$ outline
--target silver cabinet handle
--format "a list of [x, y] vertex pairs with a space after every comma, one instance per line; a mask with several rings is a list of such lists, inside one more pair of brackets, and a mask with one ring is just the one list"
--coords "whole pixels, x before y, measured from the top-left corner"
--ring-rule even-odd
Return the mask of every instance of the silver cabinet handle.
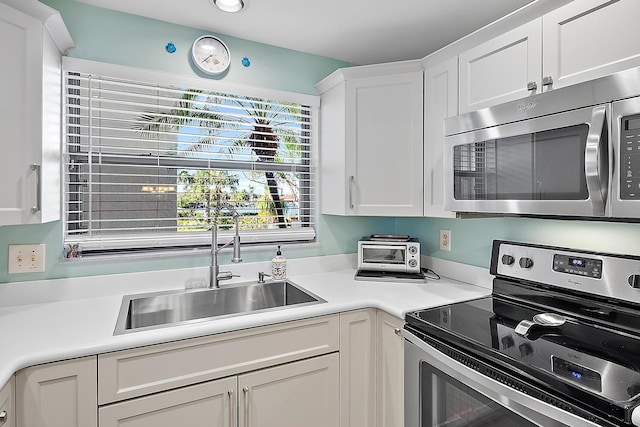
[[537, 83], [534, 81], [529, 81], [527, 85], [527, 90], [529, 91], [533, 91], [537, 90]]
[[587, 189], [592, 203], [592, 212], [594, 216], [600, 216], [604, 215], [605, 201], [607, 197], [608, 179], [608, 167], [607, 138], [602, 138], [602, 134], [607, 130], [607, 114], [605, 105], [593, 108], [589, 131], [587, 137], [585, 151], [585, 169]]
[[350, 209], [354, 209], [353, 194], [353, 188], [355, 184], [355, 178], [354, 176], [350, 176], [349, 179], [349, 203]]
[[32, 213], [35, 214], [41, 211], [42, 192], [41, 177], [41, 165], [35, 163], [31, 165], [31, 170], [36, 171], [36, 206], [32, 207], [31, 210]]
[[229, 426], [231, 427], [235, 427], [234, 416], [235, 410], [234, 412], [233, 397], [234, 393], [233, 389], [228, 391], [229, 405]]
[[394, 331], [394, 332], [397, 336], [401, 336], [402, 332], [403, 331], [399, 328], [395, 328]]
[[7, 421], [8, 419], [8, 415], [6, 411], [5, 410], [1, 410], [3, 411], [0, 411], [0, 426], [4, 425]]
[[552, 86], [553, 84], [553, 78], [550, 76], [545, 76], [547, 77], [543, 77], [542, 81], [542, 85], [545, 86]]
[[245, 427], [249, 427], [249, 390], [248, 386], [243, 388], [244, 398], [244, 411], [245, 423]]

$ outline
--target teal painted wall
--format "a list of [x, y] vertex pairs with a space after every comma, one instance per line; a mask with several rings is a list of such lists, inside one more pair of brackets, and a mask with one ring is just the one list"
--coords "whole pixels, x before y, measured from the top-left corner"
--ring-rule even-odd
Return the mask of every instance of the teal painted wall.
[[[67, 55], [73, 57], [174, 73], [182, 75], [203, 77], [192, 67], [188, 57], [192, 43], [198, 36], [210, 32], [94, 7], [71, 0], [42, 0], [46, 4], [59, 10], [76, 45]], [[62, 248], [62, 223], [58, 221], [46, 224], [23, 226], [0, 226], [0, 283], [68, 277], [74, 277], [209, 265], [209, 258], [207, 254], [132, 260], [122, 257], [101, 261], [60, 262]], [[314, 85], [335, 70], [350, 65], [336, 60], [220, 35], [232, 52], [232, 63], [229, 72], [218, 78], [226, 82], [317, 95]], [[286, 257], [293, 258], [356, 252], [357, 240], [363, 235], [375, 232], [393, 232], [394, 220], [386, 218], [346, 218], [321, 215], [318, 219], [318, 240], [316, 244], [284, 247]], [[33, 244], [46, 243], [45, 273], [8, 275], [8, 244]], [[275, 246], [261, 249], [244, 249], [243, 257], [246, 262], [270, 260], [275, 252]], [[166, 53], [165, 47], [170, 41], [176, 45], [177, 51], [173, 54]], [[245, 56], [251, 60], [251, 67], [242, 67], [241, 60]], [[219, 261], [224, 264], [229, 262], [229, 255], [223, 252]]]
[[[577, 248], [603, 252], [640, 255], [640, 224], [632, 223], [524, 218], [503, 218], [461, 219], [412, 218], [396, 219], [396, 233], [414, 235], [420, 239], [422, 254], [482, 267], [489, 267], [491, 246], [493, 239], [504, 239], [556, 246]], [[441, 251], [439, 247], [439, 229], [451, 230], [451, 252]]]
[[[218, 35], [231, 50], [232, 63], [227, 73], [216, 78], [226, 82], [317, 95], [314, 85], [335, 70], [350, 65], [341, 61], [253, 42], [211, 32], [87, 5], [73, 0], [41, 0], [46, 4], [58, 10], [61, 14], [76, 46], [66, 54], [71, 57], [169, 72], [189, 76], [205, 76], [194, 68], [189, 59], [192, 44], [196, 38], [204, 34]], [[176, 53], [170, 54], [164, 48], [171, 41], [177, 48]], [[251, 65], [245, 68], [241, 62], [244, 56], [250, 59]]]
[[[635, 224], [539, 219], [504, 218], [475, 219], [393, 218], [348, 218], [321, 214], [318, 220], [318, 244], [285, 248], [285, 256], [292, 258], [356, 252], [359, 237], [372, 233], [397, 233], [414, 235], [421, 240], [422, 254], [488, 268], [492, 239], [499, 238], [589, 249], [600, 251], [640, 255], [640, 224]], [[98, 8], [69, 0], [42, 0], [60, 11], [77, 46], [68, 52], [68, 56], [189, 75], [199, 75], [190, 65], [188, 54], [192, 41], [207, 31], [175, 25]], [[62, 244], [62, 227], [60, 221], [41, 225], [0, 227], [0, 283], [15, 281], [96, 275], [160, 269], [205, 266], [209, 261], [207, 255], [137, 260], [117, 259], [102, 263], [96, 262], [65, 263], [59, 260]], [[335, 70], [349, 65], [339, 61], [251, 42], [221, 35], [232, 51], [233, 63], [228, 73], [220, 78], [227, 82], [315, 94], [314, 84]], [[7, 271], [7, 246], [21, 243], [46, 243], [46, 273], [8, 276]], [[267, 260], [273, 256], [273, 248], [244, 251], [243, 257], [247, 262]], [[439, 229], [452, 229], [452, 252], [438, 250]], [[167, 42], [173, 42], [178, 48], [176, 54], [169, 55], [164, 48]], [[252, 65], [246, 69], [239, 63], [244, 56], [250, 58]], [[228, 254], [222, 254], [221, 263], [229, 263]]]

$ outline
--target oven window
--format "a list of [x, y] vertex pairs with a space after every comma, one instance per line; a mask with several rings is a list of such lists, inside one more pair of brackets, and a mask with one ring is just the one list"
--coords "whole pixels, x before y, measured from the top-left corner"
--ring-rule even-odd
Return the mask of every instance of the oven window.
[[384, 247], [372, 245], [368, 246], [363, 245], [362, 250], [362, 254], [363, 262], [371, 264], [385, 264], [404, 265], [406, 261], [406, 249], [404, 246], [392, 247]]
[[456, 200], [584, 200], [588, 198], [588, 192], [586, 184], [584, 154], [589, 127], [585, 124], [577, 125], [518, 136], [500, 138], [454, 146], [454, 196]]
[[421, 427], [518, 427], [537, 426], [479, 393], [457, 380], [432, 367], [427, 362], [421, 362]]

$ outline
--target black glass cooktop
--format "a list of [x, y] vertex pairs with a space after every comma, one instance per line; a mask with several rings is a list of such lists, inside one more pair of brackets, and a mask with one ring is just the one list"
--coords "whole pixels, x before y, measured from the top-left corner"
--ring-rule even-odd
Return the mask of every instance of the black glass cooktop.
[[[567, 305], [562, 300], [554, 299], [555, 307], [536, 305], [495, 294], [485, 298], [409, 313], [406, 317], [406, 328], [410, 331], [419, 333], [485, 358], [491, 363], [510, 369], [510, 374], [518, 375], [571, 399], [608, 413], [619, 411], [622, 418], [627, 409], [636, 405], [640, 398], [640, 339], [632, 334], [610, 327], [611, 316], [617, 317], [618, 313], [600, 305], [610, 318], [603, 320], [586, 316], [581, 312], [573, 316], [566, 308], [575, 308], [575, 301]], [[558, 326], [543, 326], [535, 324], [523, 335], [515, 331], [522, 320], [531, 320], [540, 313], [551, 313], [562, 316], [564, 323]], [[624, 316], [632, 316], [628, 310], [622, 309]]]

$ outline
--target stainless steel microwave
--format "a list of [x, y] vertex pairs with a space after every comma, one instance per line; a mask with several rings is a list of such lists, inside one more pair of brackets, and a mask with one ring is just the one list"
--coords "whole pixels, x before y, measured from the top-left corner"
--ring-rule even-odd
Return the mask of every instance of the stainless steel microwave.
[[460, 213], [473, 213], [584, 217], [640, 218], [640, 67], [591, 81], [547, 92], [447, 119], [445, 123], [445, 208]]

